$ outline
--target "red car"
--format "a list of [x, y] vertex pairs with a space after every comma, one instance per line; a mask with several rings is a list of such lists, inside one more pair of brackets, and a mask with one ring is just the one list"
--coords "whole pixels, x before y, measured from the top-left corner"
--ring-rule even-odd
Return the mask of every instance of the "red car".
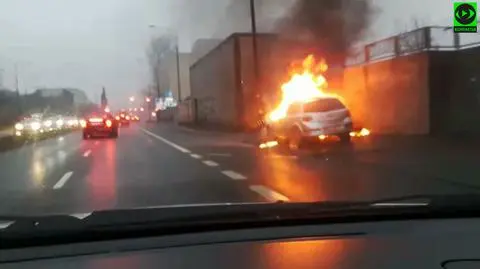
[[109, 114], [93, 114], [85, 119], [81, 120], [81, 124], [83, 131], [83, 139], [87, 139], [95, 137], [105, 137], [118, 138], [118, 122], [113, 115]]

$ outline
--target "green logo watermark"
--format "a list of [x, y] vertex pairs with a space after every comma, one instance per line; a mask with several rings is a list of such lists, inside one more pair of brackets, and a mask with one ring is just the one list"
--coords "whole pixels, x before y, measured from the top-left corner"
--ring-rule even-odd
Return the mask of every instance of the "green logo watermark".
[[478, 16], [477, 13], [477, 2], [455, 2], [453, 8], [454, 6], [453, 23], [454, 27], [454, 32], [459, 33], [476, 33], [477, 31]]

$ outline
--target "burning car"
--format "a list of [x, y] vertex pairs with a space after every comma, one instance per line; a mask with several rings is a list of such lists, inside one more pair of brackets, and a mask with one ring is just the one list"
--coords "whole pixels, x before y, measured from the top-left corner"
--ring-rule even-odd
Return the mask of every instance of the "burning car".
[[353, 126], [349, 110], [343, 105], [341, 101], [336, 98], [330, 97], [321, 97], [299, 102], [295, 102], [289, 105], [286, 116], [280, 120], [274, 121], [269, 124], [270, 131], [276, 138], [287, 141], [290, 149], [298, 149], [301, 142], [305, 139], [313, 140], [327, 136], [338, 136], [342, 142], [350, 142], [350, 136]]
[[357, 137], [357, 133], [353, 131], [353, 124], [350, 112], [344, 103], [342, 97], [332, 92], [328, 92], [326, 78], [322, 75], [328, 68], [327, 64], [323, 61], [316, 61], [311, 54], [302, 63], [299, 69], [292, 70], [289, 80], [281, 86], [282, 94], [280, 102], [267, 116], [266, 121], [267, 136], [275, 140], [286, 141], [291, 149], [298, 149], [302, 141], [306, 139], [312, 140], [322, 140], [329, 136], [335, 136], [344, 142], [349, 143], [352, 137]]

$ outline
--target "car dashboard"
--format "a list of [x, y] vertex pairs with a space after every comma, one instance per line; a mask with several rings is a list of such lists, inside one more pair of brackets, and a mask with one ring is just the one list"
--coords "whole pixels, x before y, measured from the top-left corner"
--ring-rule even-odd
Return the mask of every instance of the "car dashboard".
[[21, 268], [112, 268], [118, 269], [137, 268], [167, 268], [171, 269], [190, 268], [350, 268], [474, 268], [480, 268], [480, 250], [477, 245], [480, 240], [480, 221], [476, 219], [448, 219], [443, 220], [385, 221], [362, 223], [318, 225], [232, 230], [214, 232], [192, 233], [164, 236], [111, 241], [19, 249], [1, 250], [0, 255], [0, 267], [4, 269]]

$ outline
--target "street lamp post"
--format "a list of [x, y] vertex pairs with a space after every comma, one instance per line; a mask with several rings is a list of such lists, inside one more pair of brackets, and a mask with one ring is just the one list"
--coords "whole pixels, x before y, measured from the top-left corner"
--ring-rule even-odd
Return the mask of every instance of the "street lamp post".
[[15, 74], [15, 85], [17, 98], [18, 106], [18, 112], [20, 116], [22, 113], [22, 108], [21, 97], [19, 87], [18, 67], [18, 65], [16, 62], [14, 66]]
[[175, 49], [176, 53], [176, 57], [177, 75], [177, 84], [178, 98], [178, 102], [180, 102], [182, 97], [181, 96], [181, 87], [180, 70], [180, 57], [179, 53], [178, 36], [176, 39]]

